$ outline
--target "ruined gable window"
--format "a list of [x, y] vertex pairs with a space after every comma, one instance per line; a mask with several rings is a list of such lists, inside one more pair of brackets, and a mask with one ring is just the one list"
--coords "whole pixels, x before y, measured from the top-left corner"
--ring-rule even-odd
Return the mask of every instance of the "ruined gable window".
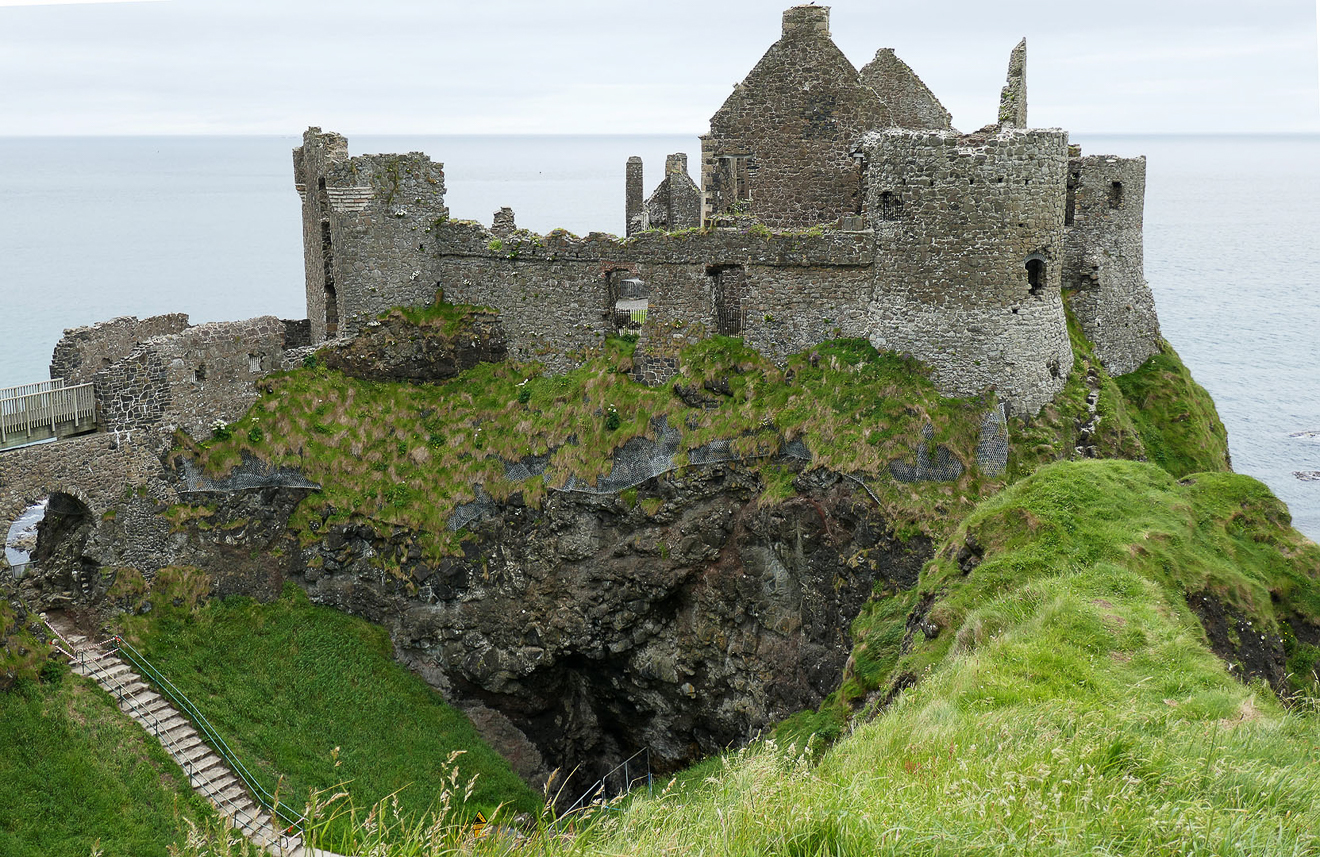
[[879, 216], [881, 221], [896, 221], [901, 219], [902, 211], [902, 200], [893, 193], [889, 191], [882, 191], [879, 197]]
[[249, 369], [250, 373], [255, 374], [261, 373], [263, 368], [262, 363], [262, 356], [258, 354], [248, 354], [249, 364]]
[[729, 155], [721, 157], [716, 178], [716, 186], [719, 193], [722, 212], [737, 214], [746, 213], [751, 199], [750, 178], [753, 171], [750, 155]]
[[1029, 293], [1034, 296], [1039, 296], [1043, 295], [1046, 278], [1045, 260], [1041, 256], [1033, 255], [1026, 260], [1025, 266], [1027, 273]]
[[1108, 198], [1109, 208], [1116, 209], [1121, 207], [1123, 198], [1123, 188], [1122, 183], [1118, 181], [1111, 182]]

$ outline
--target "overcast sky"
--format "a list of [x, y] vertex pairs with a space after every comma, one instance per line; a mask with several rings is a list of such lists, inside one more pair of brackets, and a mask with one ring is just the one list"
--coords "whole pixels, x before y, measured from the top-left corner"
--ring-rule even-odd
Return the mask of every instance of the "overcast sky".
[[[171, 0], [69, 4], [42, 0], [0, 0], [0, 134], [297, 133], [312, 124], [346, 133], [702, 133], [715, 110], [778, 35], [784, 0], [656, 0], [630, 3], [599, 0]], [[952, 111], [956, 127], [970, 131], [993, 120], [1010, 50], [1024, 34], [1029, 40], [1028, 83], [1031, 125], [1085, 132], [1319, 132], [1316, 0], [1002, 0], [837, 0], [830, 24], [835, 41], [858, 67], [882, 47], [894, 47]]]

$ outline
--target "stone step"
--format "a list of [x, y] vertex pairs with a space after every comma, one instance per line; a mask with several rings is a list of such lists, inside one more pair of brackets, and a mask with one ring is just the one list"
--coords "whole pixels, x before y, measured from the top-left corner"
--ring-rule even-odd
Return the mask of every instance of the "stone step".
[[[194, 789], [206, 798], [250, 841], [274, 857], [335, 857], [327, 853], [305, 848], [298, 835], [282, 838], [271, 822], [271, 815], [254, 801], [241, 778], [203, 741], [192, 722], [133, 670], [129, 664], [111, 653], [105, 653], [88, 646], [82, 660], [75, 658], [72, 663], [72, 672], [90, 679], [114, 697], [118, 706], [146, 731], [156, 737], [192, 781]], [[68, 638], [76, 647], [86, 641], [86, 637]]]

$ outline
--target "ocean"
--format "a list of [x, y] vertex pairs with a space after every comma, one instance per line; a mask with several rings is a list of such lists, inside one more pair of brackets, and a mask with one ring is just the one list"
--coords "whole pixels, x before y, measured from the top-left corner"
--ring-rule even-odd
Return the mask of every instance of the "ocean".
[[[296, 319], [305, 316], [298, 198], [293, 186], [290, 151], [300, 139], [293, 137], [0, 138], [0, 388], [45, 379], [52, 349], [64, 329], [118, 316], [187, 311], [194, 323], [270, 314]], [[1320, 435], [1291, 436], [1320, 429], [1320, 372], [1316, 371], [1320, 320], [1320, 136], [1127, 136], [1074, 134], [1087, 154], [1147, 155], [1146, 268], [1165, 335], [1213, 397], [1228, 429], [1234, 468], [1264, 481], [1289, 505], [1297, 528], [1320, 540], [1320, 481], [1301, 481], [1294, 472], [1320, 471]], [[623, 169], [628, 155], [644, 157], [648, 191], [662, 175], [665, 154], [684, 151], [695, 166], [700, 144], [695, 136], [360, 136], [349, 136], [352, 153], [424, 151], [444, 163], [451, 216], [486, 221], [500, 205], [514, 208], [519, 225], [542, 232], [561, 226], [578, 234], [623, 231]]]

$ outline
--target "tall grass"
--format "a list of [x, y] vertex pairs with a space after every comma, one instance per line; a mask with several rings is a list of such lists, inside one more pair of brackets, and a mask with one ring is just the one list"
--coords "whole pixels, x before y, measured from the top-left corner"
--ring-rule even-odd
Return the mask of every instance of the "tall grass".
[[[370, 805], [390, 795], [407, 815], [421, 817], [446, 792], [455, 752], [462, 752], [461, 768], [474, 785], [451, 809], [465, 817], [503, 807], [530, 814], [540, 809], [540, 799], [513, 773], [507, 762], [488, 747], [462, 713], [444, 703], [437, 693], [394, 661], [387, 631], [344, 613], [312, 605], [298, 588], [289, 584], [282, 599], [266, 605], [241, 597], [213, 601], [195, 610], [170, 607], [171, 599], [160, 593], [150, 614], [123, 619], [124, 634], [199, 707], [247, 766], [257, 771], [270, 790], [278, 783], [281, 798], [300, 811], [312, 793], [347, 787], [358, 801]], [[326, 835], [339, 836], [352, 827], [350, 816], [337, 816], [327, 825]]]
[[165, 857], [170, 845], [182, 842], [190, 823], [201, 829], [214, 828], [217, 820], [209, 805], [190, 790], [181, 771], [165, 754], [161, 746], [118, 710], [111, 698], [95, 686], [51, 665], [45, 671], [45, 685], [24, 678], [13, 691], [0, 692], [0, 855], [16, 857], [87, 857], [95, 851], [107, 857]]

